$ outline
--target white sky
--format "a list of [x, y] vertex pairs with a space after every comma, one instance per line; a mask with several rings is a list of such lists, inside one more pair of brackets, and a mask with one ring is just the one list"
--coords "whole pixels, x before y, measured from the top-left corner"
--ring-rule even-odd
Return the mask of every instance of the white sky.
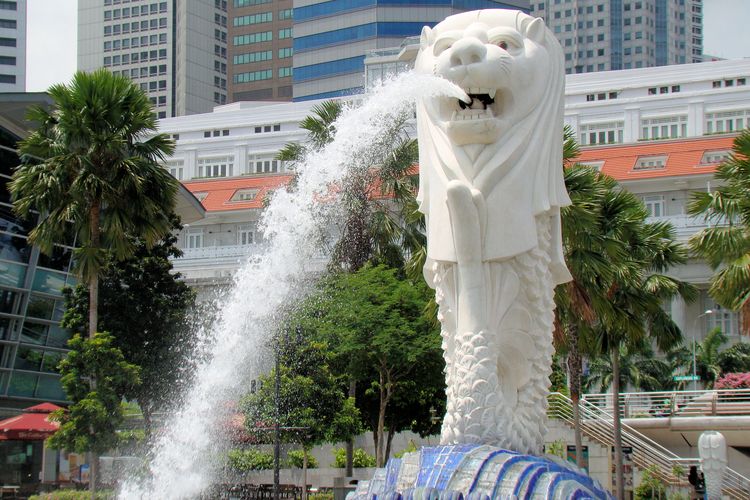
[[[76, 68], [77, 29], [76, 24], [77, 0], [27, 0], [27, 91], [45, 91], [51, 84], [69, 81]], [[704, 53], [725, 58], [750, 57], [750, 0], [704, 0]]]

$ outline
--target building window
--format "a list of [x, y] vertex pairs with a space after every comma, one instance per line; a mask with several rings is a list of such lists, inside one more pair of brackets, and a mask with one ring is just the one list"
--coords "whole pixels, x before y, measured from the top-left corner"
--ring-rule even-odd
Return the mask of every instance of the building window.
[[273, 78], [273, 70], [261, 70], [260, 71], [248, 72], [236, 74], [233, 77], [233, 83], [245, 83], [264, 80], [268, 80]]
[[237, 230], [237, 245], [251, 245], [255, 243], [255, 235], [254, 226], [246, 224], [247, 225], [238, 225]]
[[638, 158], [632, 170], [650, 170], [661, 169], [665, 168], [668, 156], [643, 156]]
[[272, 31], [267, 31], [265, 32], [261, 32], [242, 35], [234, 36], [233, 39], [233, 45], [238, 46], [271, 41], [273, 40], [273, 35]]
[[649, 214], [649, 217], [663, 217], [666, 215], [665, 210], [665, 200], [663, 195], [650, 195], [646, 196], [642, 196], [642, 200]]
[[264, 23], [273, 21], [273, 12], [265, 12], [251, 15], [240, 16], [233, 18], [233, 24], [235, 27], [239, 26], [243, 26]]
[[750, 125], [750, 109], [745, 110], [728, 111], [722, 112], [706, 113], [705, 118], [705, 131], [707, 134], [720, 133], [727, 133], [741, 130]]
[[730, 158], [731, 150], [717, 150], [715, 151], [706, 151], [703, 155], [701, 159], [701, 165], [707, 165], [718, 164], [723, 162]]
[[292, 28], [285, 28], [278, 31], [278, 37], [279, 39], [283, 39], [292, 38]]
[[268, 50], [266, 51], [260, 51], [248, 53], [238, 54], [233, 56], [233, 64], [243, 64], [266, 61], [273, 59], [273, 51]]
[[231, 177], [233, 174], [233, 156], [227, 156], [225, 157], [216, 157], [200, 159], [198, 161], [198, 177]]
[[259, 191], [258, 189], [239, 189], [232, 195], [231, 201], [236, 202], [242, 202], [253, 201], [257, 195]]
[[279, 78], [290, 77], [292, 76], [292, 67], [283, 67], [278, 69], [278, 76]]
[[580, 141], [581, 145], [589, 145], [623, 143], [624, 127], [624, 121], [619, 121], [615, 122], [609, 122], [590, 124], [582, 124], [579, 128]]
[[[185, 235], [185, 248], [191, 249], [198, 248], [202, 248], [204, 244], [203, 229], [198, 229], [190, 228]], [[203, 198], [198, 197], [199, 193], [195, 193], [196, 198], [202, 201], [208, 193], [203, 193]]]
[[171, 160], [166, 162], [167, 168], [172, 176], [178, 180], [182, 180], [184, 173], [184, 160]]
[[651, 140], [687, 137], [687, 116], [678, 116], [661, 118], [645, 119], [641, 120], [641, 135], [640, 139], [645, 140]]

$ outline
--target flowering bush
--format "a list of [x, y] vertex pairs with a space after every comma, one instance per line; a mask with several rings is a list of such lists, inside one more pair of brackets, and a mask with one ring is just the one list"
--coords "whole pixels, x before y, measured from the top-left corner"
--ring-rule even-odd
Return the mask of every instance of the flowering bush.
[[750, 373], [728, 373], [719, 378], [716, 382], [714, 388], [719, 389], [743, 389], [750, 388]]

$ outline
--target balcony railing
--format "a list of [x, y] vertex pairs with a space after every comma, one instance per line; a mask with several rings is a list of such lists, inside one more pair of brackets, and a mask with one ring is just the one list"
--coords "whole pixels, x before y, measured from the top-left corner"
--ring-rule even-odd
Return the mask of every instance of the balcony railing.
[[[655, 217], [649, 217], [647, 221], [651, 223], [662, 222], [670, 222], [675, 230], [677, 238], [682, 239], [686, 239], [703, 229], [710, 226], [702, 216], [692, 216], [685, 214], [680, 214], [678, 215]], [[718, 224], [719, 225], [726, 225], [725, 221]]]
[[201, 259], [236, 258], [247, 257], [258, 253], [262, 250], [263, 246], [259, 244], [251, 244], [249, 245], [234, 245], [210, 246], [194, 248], [182, 248], [183, 256], [175, 261], [176, 262]]
[[[750, 416], [750, 389], [726, 389], [722, 390], [680, 391], [620, 393], [620, 408], [623, 418], [656, 417], [694, 417], [717, 416]], [[602, 394], [586, 394], [581, 397], [589, 404], [609, 413], [613, 412], [613, 396], [610, 392]]]

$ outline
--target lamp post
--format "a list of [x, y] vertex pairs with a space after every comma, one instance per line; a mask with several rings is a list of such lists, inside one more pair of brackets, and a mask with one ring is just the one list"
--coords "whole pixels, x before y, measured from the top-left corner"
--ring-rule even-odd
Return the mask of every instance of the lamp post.
[[693, 390], [696, 391], [697, 389], [697, 372], [696, 349], [696, 330], [697, 324], [699, 319], [703, 317], [714, 313], [714, 310], [708, 309], [696, 317], [694, 321], [692, 332], [692, 374]]

